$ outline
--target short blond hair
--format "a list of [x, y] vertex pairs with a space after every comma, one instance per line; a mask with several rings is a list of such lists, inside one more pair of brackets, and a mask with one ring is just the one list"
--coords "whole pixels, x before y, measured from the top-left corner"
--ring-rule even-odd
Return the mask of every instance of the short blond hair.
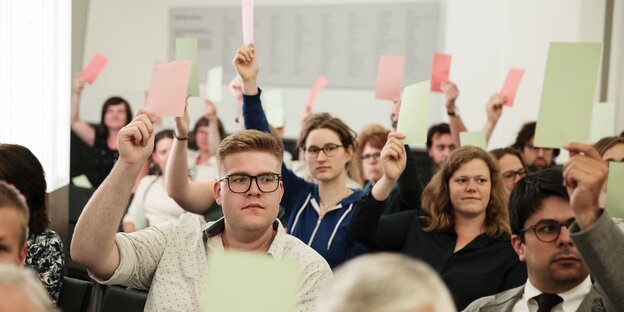
[[25, 244], [28, 236], [29, 212], [25, 199], [18, 189], [12, 185], [4, 181], [0, 180], [0, 209], [13, 209], [18, 212], [19, 217], [19, 225], [21, 233], [19, 244], [20, 247]]
[[452, 298], [447, 288], [439, 276], [430, 266], [423, 262], [400, 254], [390, 253], [376, 253], [358, 257], [346, 263], [337, 269], [333, 280], [324, 291], [317, 301], [318, 312], [356, 312], [363, 311], [376, 312], [395, 311], [400, 312], [429, 307], [433, 311], [439, 312], [456, 311]]
[[242, 130], [228, 136], [222, 140], [218, 148], [216, 157], [219, 170], [222, 174], [223, 170], [223, 160], [229, 155], [244, 152], [264, 152], [275, 156], [281, 166], [283, 159], [283, 148], [275, 138], [269, 134], [255, 130]]

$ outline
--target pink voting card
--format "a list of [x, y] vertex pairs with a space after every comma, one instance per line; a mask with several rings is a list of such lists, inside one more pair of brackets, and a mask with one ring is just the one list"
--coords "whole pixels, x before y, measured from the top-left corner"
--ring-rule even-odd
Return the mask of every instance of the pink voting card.
[[180, 117], [184, 116], [184, 111], [187, 95], [187, 88], [192, 64], [192, 60], [180, 60], [175, 62], [156, 64], [154, 66], [147, 98], [147, 106], [156, 116], [163, 117]]
[[96, 53], [87, 66], [83, 69], [82, 73], [86, 81], [90, 84], [92, 84], [103, 69], [108, 61], [105, 57], [98, 53]]
[[323, 75], [321, 75], [317, 80], [313, 87], [310, 97], [309, 101], [306, 106], [306, 111], [311, 112], [317, 95], [323, 88], [328, 82], [327, 78]]
[[436, 92], [442, 92], [441, 87], [442, 83], [449, 81], [449, 77], [451, 60], [451, 55], [438, 53], [435, 53], [433, 62], [432, 66], [431, 87], [431, 91]]
[[512, 107], [513, 105], [516, 94], [518, 88], [522, 77], [525, 71], [521, 69], [510, 69], [508, 73], [504, 84], [501, 93], [507, 98], [503, 105]]
[[376, 86], [376, 99], [381, 99], [392, 100], [400, 97], [400, 93], [402, 88], [405, 63], [405, 58], [402, 56], [393, 56], [383, 55], [379, 57]]
[[243, 42], [245, 45], [254, 43], [254, 0], [242, 0], [242, 15], [243, 37]]

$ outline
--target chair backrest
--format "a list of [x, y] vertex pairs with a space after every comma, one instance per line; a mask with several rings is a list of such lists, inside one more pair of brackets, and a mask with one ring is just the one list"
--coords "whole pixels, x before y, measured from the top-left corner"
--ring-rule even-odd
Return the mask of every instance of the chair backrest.
[[62, 286], [58, 302], [58, 306], [65, 312], [82, 312], [86, 311], [90, 299], [93, 286], [91, 282], [68, 277], [64, 277]]
[[111, 312], [126, 311], [130, 312], [135, 311], [143, 311], [147, 298], [147, 294], [140, 292], [118, 287], [113, 286], [105, 288], [101, 306], [99, 311], [104, 312]]

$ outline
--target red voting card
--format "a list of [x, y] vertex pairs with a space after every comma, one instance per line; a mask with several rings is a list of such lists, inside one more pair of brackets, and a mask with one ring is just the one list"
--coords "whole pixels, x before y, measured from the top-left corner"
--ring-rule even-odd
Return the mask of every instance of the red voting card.
[[516, 94], [518, 88], [522, 77], [525, 71], [521, 69], [510, 69], [508, 73], [504, 84], [501, 93], [507, 98], [503, 105], [512, 107], [513, 105]]
[[392, 100], [400, 97], [403, 81], [405, 62], [405, 58], [402, 56], [395, 56], [381, 55], [379, 59], [376, 84], [376, 99], [381, 99]]
[[243, 41], [245, 45], [254, 43], [254, 0], [242, 0], [242, 9], [243, 37]]
[[86, 81], [90, 84], [92, 84], [103, 69], [108, 61], [105, 57], [98, 53], [96, 53], [87, 66], [83, 69], [82, 73]]
[[168, 63], [162, 63], [154, 66], [147, 98], [147, 106], [156, 116], [163, 117], [180, 117], [184, 116], [184, 110], [186, 103], [187, 93], [187, 88], [192, 64], [192, 60], [181, 60]]
[[328, 82], [327, 78], [323, 75], [321, 75], [317, 80], [312, 90], [309, 101], [306, 106], [306, 111], [311, 112], [317, 95]]
[[438, 53], [435, 53], [433, 62], [432, 66], [431, 85], [431, 91], [436, 92], [442, 92], [441, 87], [442, 83], [449, 81], [449, 77], [451, 61], [451, 55]]

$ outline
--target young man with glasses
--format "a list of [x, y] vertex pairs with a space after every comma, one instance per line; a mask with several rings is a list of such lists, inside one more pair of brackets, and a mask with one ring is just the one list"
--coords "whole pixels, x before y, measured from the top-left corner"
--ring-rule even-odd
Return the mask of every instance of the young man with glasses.
[[564, 171], [556, 169], [548, 169], [526, 176], [517, 183], [509, 198], [510, 221], [513, 234], [512, 244], [521, 261], [527, 264], [528, 279], [525, 285], [491, 296], [482, 298], [472, 303], [465, 311], [605, 311], [607, 304], [597, 286], [592, 283], [588, 268], [571, 237], [570, 230], [578, 216], [575, 212], [580, 206], [595, 203], [597, 208], [598, 193], [606, 175], [603, 164], [597, 162], [591, 166], [584, 166], [580, 163], [587, 160], [587, 155], [578, 155], [569, 161]]
[[[79, 219], [74, 234], [71, 249], [73, 259], [87, 268], [94, 279], [103, 284], [119, 284], [150, 290], [145, 309], [150, 310], [185, 311], [199, 311], [202, 306], [211, 304], [202, 301], [205, 296], [207, 265], [211, 254], [229, 249], [270, 254], [273, 258], [297, 260], [302, 268], [298, 292], [297, 311], [313, 311], [316, 298], [320, 290], [332, 276], [329, 266], [321, 256], [297, 239], [287, 234], [277, 219], [280, 199], [283, 195], [283, 187], [279, 174], [282, 162], [282, 149], [276, 140], [269, 135], [256, 131], [240, 131], [229, 136], [222, 141], [217, 152], [218, 173], [221, 178], [213, 186], [215, 200], [223, 207], [224, 218], [207, 224], [201, 216], [192, 214], [183, 214], [177, 221], [169, 222], [129, 234], [116, 232], [128, 200], [134, 180], [153, 149], [154, 140], [152, 118], [150, 114], [139, 111], [138, 116], [119, 132], [118, 141], [120, 157], [110, 174], [89, 201]], [[267, 287], [271, 287], [271, 281], [266, 281]]]

